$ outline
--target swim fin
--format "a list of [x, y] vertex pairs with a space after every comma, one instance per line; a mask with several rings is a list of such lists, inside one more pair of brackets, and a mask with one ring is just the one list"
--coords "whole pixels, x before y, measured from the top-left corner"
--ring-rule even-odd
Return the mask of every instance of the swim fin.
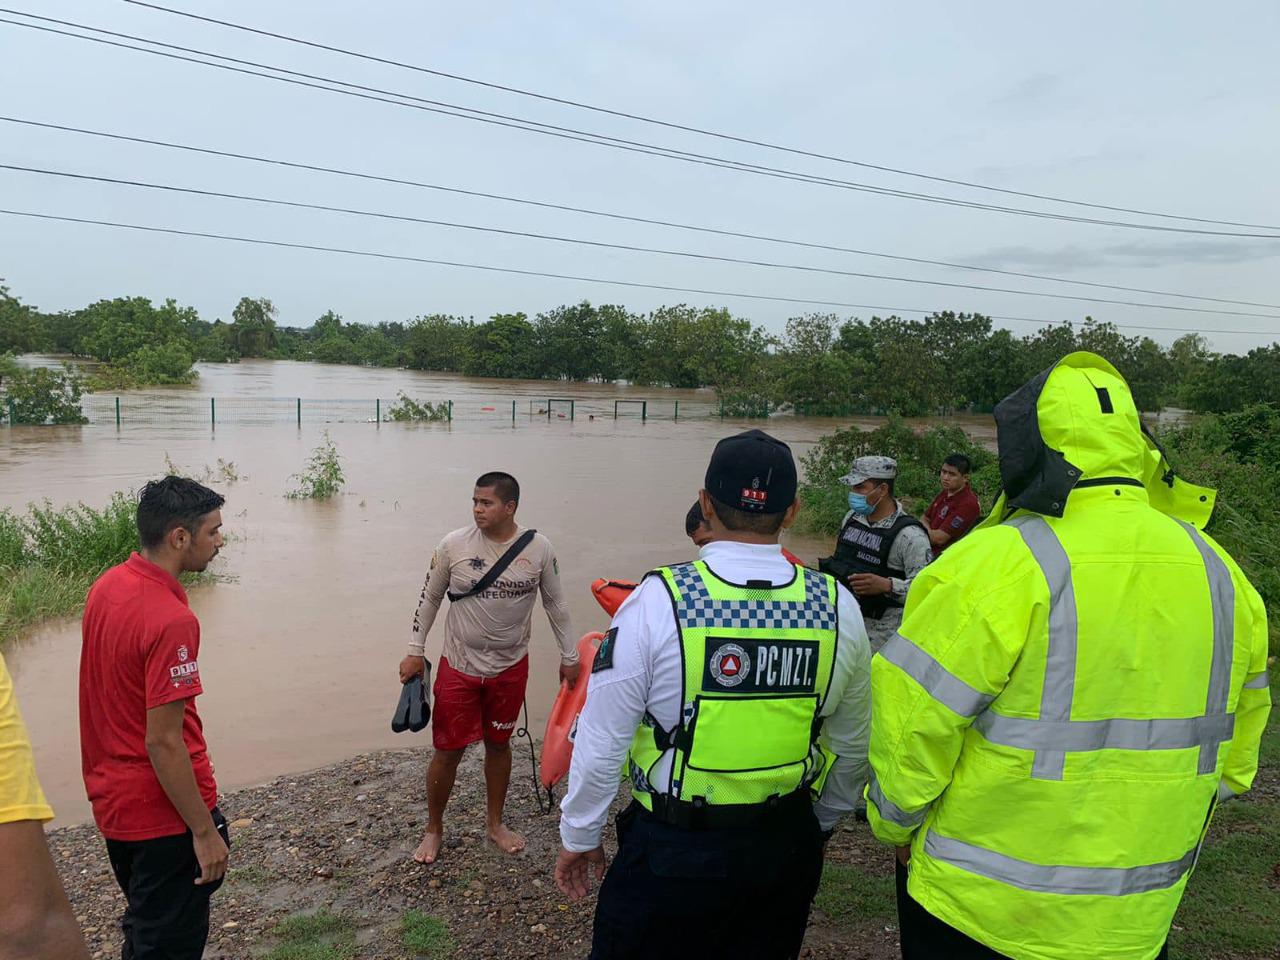
[[[413, 677], [403, 685], [401, 693], [391, 724], [392, 732], [402, 732], [406, 730], [417, 733], [426, 727], [430, 718], [430, 707], [428, 689], [422, 677]], [[429, 675], [430, 665], [427, 669]]]

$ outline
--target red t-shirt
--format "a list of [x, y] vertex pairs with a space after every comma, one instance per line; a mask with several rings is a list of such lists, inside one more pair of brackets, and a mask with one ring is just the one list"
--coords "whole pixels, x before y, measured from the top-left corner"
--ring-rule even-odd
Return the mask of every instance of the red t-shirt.
[[180, 700], [186, 700], [183, 730], [197, 784], [208, 808], [216, 806], [217, 791], [194, 698], [202, 692], [198, 664], [200, 635], [198, 620], [190, 610], [184, 589], [171, 575], [134, 552], [128, 561], [103, 573], [89, 592], [83, 617], [80, 674], [80, 717], [83, 779], [100, 833], [110, 839], [132, 841], [182, 834], [188, 828], [162, 788], [152, 766], [145, 745], [147, 710]]
[[953, 496], [943, 491], [937, 496], [924, 515], [929, 527], [950, 534], [951, 539], [945, 544], [933, 548], [934, 556], [938, 555], [966, 534], [978, 519], [981, 511], [979, 502], [971, 487], [967, 485]]

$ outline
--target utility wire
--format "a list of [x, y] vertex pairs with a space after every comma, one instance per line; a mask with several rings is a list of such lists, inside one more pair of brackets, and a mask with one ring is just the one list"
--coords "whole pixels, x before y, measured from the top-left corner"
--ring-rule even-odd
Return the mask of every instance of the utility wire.
[[[751, 300], [880, 311], [896, 315], [907, 313], [937, 316], [938, 310], [861, 304], [839, 301], [736, 292], [539, 271], [363, 250], [154, 226], [0, 208], [0, 214], [46, 221], [102, 226], [158, 234], [210, 239], [281, 248], [331, 253], [393, 261], [453, 267], [488, 272], [652, 290]], [[1199, 329], [1116, 323], [1115, 328], [1182, 333], [1203, 333]], [[1043, 327], [1061, 325], [1057, 322], [1036, 318], [982, 314], [985, 319], [1036, 324]], [[1211, 333], [1272, 337], [1280, 337], [1280, 332], [1251, 330], [1215, 330]]]
[[1188, 216], [1077, 200], [1051, 195], [1022, 191], [867, 162], [735, 135], [541, 93], [527, 89], [466, 76], [271, 31], [139, 0], [122, 0], [129, 4], [333, 53], [549, 102], [680, 131], [702, 135], [741, 144], [903, 176], [1021, 197], [1109, 211], [1207, 224], [1273, 230], [1280, 230], [1278, 226]]
[[[1066, 215], [899, 190], [701, 154], [539, 122], [291, 70], [53, 18], [1, 8], [1, 12], [164, 47], [227, 61], [218, 63], [4, 18], [0, 22], [44, 32], [296, 85], [534, 133], [601, 146], [768, 177], [944, 205], [1052, 220], [1159, 232], [1260, 239], [1280, 239], [1280, 234], [1261, 234], [1154, 225]], [[276, 72], [266, 73], [229, 65], [234, 62]], [[349, 89], [321, 85], [333, 83]]]
[[1225, 310], [1032, 291], [845, 270], [808, 265], [785, 263], [586, 239], [528, 231], [305, 202], [143, 181], [1, 163], [0, 169], [33, 174], [260, 204], [344, 214], [370, 218], [425, 225], [614, 250], [679, 257], [698, 260], [874, 280], [1101, 304], [1214, 315], [1280, 320], [1280, 315]]
[[1244, 306], [1280, 309], [1280, 304], [1219, 298], [1081, 280], [873, 251], [836, 245], [770, 236], [637, 216], [448, 186], [421, 181], [202, 147], [193, 145], [107, 132], [0, 115], [0, 121], [34, 127], [246, 161], [443, 192], [623, 221], [690, 231], [712, 235], [872, 257], [877, 258], [1101, 289]]

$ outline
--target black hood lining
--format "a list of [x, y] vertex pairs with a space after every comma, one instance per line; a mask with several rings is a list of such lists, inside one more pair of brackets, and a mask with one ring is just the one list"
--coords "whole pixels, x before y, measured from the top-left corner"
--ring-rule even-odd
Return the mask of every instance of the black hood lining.
[[1000, 473], [1008, 507], [1061, 518], [1065, 509], [1068, 495], [1081, 478], [1081, 470], [1066, 459], [1064, 453], [1046, 445], [1039, 427], [1037, 406], [1047, 382], [1057, 363], [1040, 373], [998, 404], [995, 409]]

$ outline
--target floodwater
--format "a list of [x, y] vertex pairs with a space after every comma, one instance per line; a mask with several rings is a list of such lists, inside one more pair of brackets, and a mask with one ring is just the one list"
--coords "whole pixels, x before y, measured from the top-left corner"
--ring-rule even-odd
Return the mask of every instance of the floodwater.
[[[432, 550], [444, 533], [469, 524], [472, 483], [480, 473], [497, 468], [513, 473], [523, 485], [519, 520], [544, 532], [555, 546], [577, 633], [603, 628], [605, 618], [588, 587], [596, 577], [635, 578], [657, 564], [688, 559], [693, 551], [683, 532], [683, 516], [697, 494], [713, 442], [747, 425], [704, 416], [715, 404], [707, 391], [475, 380], [414, 372], [250, 360], [231, 366], [204, 365], [193, 388], [134, 392], [128, 408], [168, 410], [168, 415], [81, 427], [31, 427], [0, 430], [0, 507], [24, 508], [33, 499], [101, 505], [116, 490], [131, 490], [165, 471], [166, 458], [195, 475], [220, 460], [232, 463], [240, 479], [207, 481], [228, 497], [223, 515], [229, 541], [213, 567], [221, 579], [192, 589], [190, 601], [202, 624], [200, 709], [220, 785], [224, 790], [319, 766], [369, 749], [429, 743], [429, 732], [392, 734], [389, 725], [399, 688], [396, 671], [409, 639], [412, 615]], [[46, 625], [4, 651], [33, 741], [39, 775], [63, 825], [89, 817], [79, 770], [77, 703], [79, 622], [72, 618]], [[444, 425], [345, 421], [262, 424], [187, 422], [181, 412], [233, 397], [246, 411], [275, 398], [392, 398], [400, 388], [417, 397], [454, 399], [458, 409], [477, 412]], [[325, 503], [287, 500], [283, 495], [326, 429], [342, 456], [347, 481], [343, 494]], [[532, 729], [540, 733], [556, 688], [556, 646], [540, 606], [534, 619], [528, 704]], [[801, 455], [824, 433], [856, 421], [775, 418], [767, 427]], [[653, 399], [649, 421], [612, 417], [613, 399]], [[578, 399], [574, 420], [536, 414], [550, 396]], [[787, 545], [810, 562], [827, 544], [791, 537]], [[963, 426], [986, 439], [994, 429], [988, 418], [971, 418]], [[439, 656], [443, 615], [428, 640], [428, 656]], [[521, 752], [514, 790], [528, 783]], [[678, 398], [682, 419], [668, 419]]]

